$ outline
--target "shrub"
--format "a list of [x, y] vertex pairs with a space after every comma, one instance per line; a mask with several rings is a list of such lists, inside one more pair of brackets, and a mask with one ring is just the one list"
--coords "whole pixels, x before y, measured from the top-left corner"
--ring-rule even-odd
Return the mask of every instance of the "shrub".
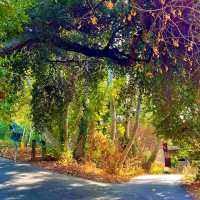
[[116, 161], [118, 161], [121, 155], [121, 154], [118, 148], [118, 145], [114, 144], [111, 139], [107, 136], [100, 132], [96, 132], [93, 134], [89, 136], [86, 153], [87, 159], [88, 160], [95, 163], [97, 167], [103, 168], [104, 169], [108, 172], [111, 173], [115, 173]]
[[72, 151], [68, 150], [64, 152], [63, 152], [60, 157], [59, 162], [58, 160], [59, 165], [66, 165], [70, 164], [74, 162], [73, 157]]
[[154, 162], [151, 167], [150, 169], [150, 173], [153, 174], [160, 174], [164, 173], [164, 164], [159, 162]]

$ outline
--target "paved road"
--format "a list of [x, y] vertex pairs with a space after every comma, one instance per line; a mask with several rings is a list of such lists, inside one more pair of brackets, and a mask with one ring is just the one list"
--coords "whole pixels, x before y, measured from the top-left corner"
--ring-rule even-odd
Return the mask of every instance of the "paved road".
[[16, 164], [11, 161], [0, 158], [0, 200], [192, 200], [180, 185], [181, 176], [177, 175], [146, 176], [137, 177], [128, 183], [115, 185], [110, 184], [98, 183], [74, 177], [61, 175], [36, 168], [26, 164]]

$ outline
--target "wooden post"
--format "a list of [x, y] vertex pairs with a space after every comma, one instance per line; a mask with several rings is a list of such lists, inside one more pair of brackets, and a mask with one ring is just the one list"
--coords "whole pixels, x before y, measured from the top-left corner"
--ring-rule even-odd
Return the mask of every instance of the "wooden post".
[[14, 162], [18, 161], [17, 160], [18, 148], [18, 142], [15, 142], [15, 149], [14, 158]]

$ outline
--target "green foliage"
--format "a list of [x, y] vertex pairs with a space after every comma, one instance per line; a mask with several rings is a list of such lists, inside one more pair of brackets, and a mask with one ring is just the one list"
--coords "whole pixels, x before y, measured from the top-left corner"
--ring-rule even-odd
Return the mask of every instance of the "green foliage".
[[7, 1], [9, 0], [4, 0], [0, 2], [0, 41], [4, 41], [9, 38], [23, 31], [24, 30], [23, 28], [24, 24], [27, 24], [29, 20], [29, 16], [27, 15], [27, 11], [32, 5], [34, 1], [32, 0], [23, 0], [19, 1], [13, 0]]
[[9, 125], [10, 124], [0, 121], [0, 140], [4, 140], [9, 137], [10, 134]]

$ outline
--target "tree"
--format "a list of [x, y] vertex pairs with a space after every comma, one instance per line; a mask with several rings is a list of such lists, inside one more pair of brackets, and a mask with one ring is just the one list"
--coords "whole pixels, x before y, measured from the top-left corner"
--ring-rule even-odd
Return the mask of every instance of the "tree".
[[[108, 72], [108, 65], [118, 77], [122, 76], [131, 78], [135, 89], [139, 93], [135, 95], [133, 91], [131, 98], [127, 98], [130, 102], [130, 107], [133, 107], [133, 99], [136, 95], [137, 99], [134, 131], [130, 137], [121, 158], [120, 165], [124, 163], [134, 143], [134, 134], [138, 128], [139, 119], [142, 96], [148, 96], [156, 104], [158, 113], [162, 112], [162, 121], [154, 120], [158, 131], [166, 129], [170, 135], [172, 131], [163, 122], [167, 111], [179, 127], [183, 120], [179, 118], [183, 111], [189, 123], [188, 110], [183, 109], [183, 104], [179, 94], [177, 100], [172, 99], [171, 90], [177, 94], [170, 82], [180, 83], [175, 80], [175, 76], [179, 76], [179, 80], [190, 80], [183, 82], [184, 86], [190, 84], [197, 89], [199, 85], [199, 48], [200, 44], [199, 35], [199, 1], [195, 0], [171, 1], [160, 0], [156, 1], [142, 0], [131, 1], [83, 0], [33, 0], [29, 1], [21, 0], [20, 3], [13, 0], [9, 2], [3, 1], [0, 5], [0, 9], [7, 10], [3, 7], [13, 10], [0, 19], [0, 28], [1, 38], [0, 59], [9, 61], [3, 66], [11, 69], [18, 74], [17, 79], [23, 79], [27, 70], [31, 70], [35, 79], [32, 104], [33, 114], [34, 127], [42, 132], [46, 132], [45, 127], [51, 132], [60, 133], [59, 145], [66, 145], [67, 131], [66, 119], [68, 112], [68, 107], [73, 98], [73, 89], [78, 81], [73, 77], [78, 77], [86, 84], [88, 91], [94, 90], [94, 84], [102, 79], [101, 68]], [[88, 130], [87, 117], [84, 112], [79, 125], [79, 135], [84, 132], [84, 143]], [[116, 124], [117, 102], [113, 97], [111, 103], [113, 118], [113, 139], [116, 139]], [[127, 139], [129, 134], [129, 124], [132, 108], [130, 108], [127, 117]], [[186, 108], [195, 112], [189, 112], [190, 118], [197, 111], [196, 107], [189, 107], [187, 103]], [[170, 103], [179, 106], [170, 109]], [[84, 97], [86, 103], [87, 99], [83, 93], [79, 93]], [[168, 119], [172, 128], [175, 125]], [[156, 99], [156, 94], [163, 98]], [[161, 126], [158, 126], [157, 122], [161, 122]], [[18, 20], [19, 15], [23, 20]], [[154, 112], [155, 117], [159, 114]], [[171, 98], [166, 101], [166, 97]], [[84, 144], [81, 148], [83, 150]]]
[[[62, 151], [67, 148], [67, 126], [66, 121], [69, 103], [72, 101], [75, 87], [74, 83], [76, 78], [72, 73], [67, 71], [63, 69], [63, 71], [59, 71], [55, 69], [50, 66], [46, 66], [47, 69], [46, 73], [40, 74], [36, 73], [36, 81], [33, 86], [32, 99], [32, 111], [34, 126], [38, 132], [43, 133], [47, 131], [52, 132], [52, 136], [59, 139], [59, 144]], [[54, 132], [59, 132], [59, 135], [58, 135]]]
[[[89, 2], [84, 0], [68, 1], [46, 1], [48, 0], [39, 1], [35, 0], [30, 7], [30, 11], [24, 9], [22, 13], [26, 13], [29, 18], [29, 24], [23, 23], [25, 29], [18, 36], [14, 38], [14, 42], [7, 42], [0, 51], [0, 56], [5, 56], [24, 49], [31, 52], [33, 48], [39, 49], [41, 44], [50, 47], [53, 51], [73, 52], [82, 54], [88, 57], [107, 58], [116, 64], [123, 65], [135, 65], [139, 63], [143, 64], [160, 63], [161, 69], [164, 70], [175, 65], [183, 66], [195, 75], [199, 57], [199, 38], [198, 31], [199, 25], [198, 21], [199, 17], [199, 2], [195, 0], [189, 1], [188, 0], [171, 2], [165, 1], [153, 1], [139, 0], [132, 3], [121, 1], [109, 1], [93, 0]], [[60, 54], [54, 57], [60, 62]], [[16, 8], [14, 13], [18, 13]]]

